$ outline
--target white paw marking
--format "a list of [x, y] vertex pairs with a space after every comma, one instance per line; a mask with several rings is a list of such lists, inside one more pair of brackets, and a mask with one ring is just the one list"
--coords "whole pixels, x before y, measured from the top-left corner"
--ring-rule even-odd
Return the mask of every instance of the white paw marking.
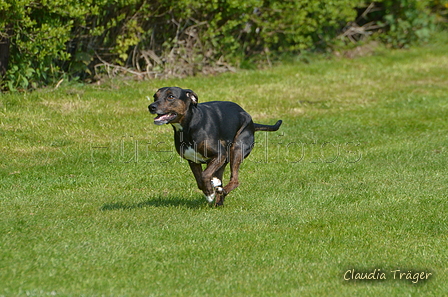
[[222, 184], [221, 180], [215, 177], [213, 177], [211, 181], [211, 182], [213, 186], [214, 187], [216, 188], [221, 186]]
[[205, 196], [206, 199], [208, 203], [212, 203], [214, 202], [215, 194], [215, 193], [212, 194], [208, 196]]

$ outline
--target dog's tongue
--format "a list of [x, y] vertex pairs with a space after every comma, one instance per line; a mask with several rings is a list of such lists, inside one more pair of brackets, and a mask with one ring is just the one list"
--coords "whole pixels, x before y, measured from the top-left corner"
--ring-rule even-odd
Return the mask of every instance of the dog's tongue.
[[154, 123], [157, 125], [161, 125], [166, 124], [170, 121], [176, 117], [176, 114], [172, 114], [171, 113], [162, 115], [157, 116], [154, 120]]

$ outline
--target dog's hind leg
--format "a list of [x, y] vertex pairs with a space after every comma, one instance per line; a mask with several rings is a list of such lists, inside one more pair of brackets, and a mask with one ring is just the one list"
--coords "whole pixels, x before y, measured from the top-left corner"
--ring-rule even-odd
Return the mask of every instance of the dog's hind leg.
[[247, 126], [244, 130], [235, 137], [235, 141], [232, 145], [230, 149], [230, 166], [231, 174], [229, 183], [224, 187], [224, 194], [226, 195], [239, 186], [239, 182], [238, 178], [239, 170], [240, 166], [243, 161], [250, 153], [253, 147], [254, 143], [254, 138], [253, 131], [251, 131], [251, 126]]
[[230, 157], [230, 166], [231, 174], [229, 183], [224, 187], [224, 195], [226, 195], [239, 186], [238, 175], [239, 169], [241, 164], [243, 160], [243, 155], [242, 150], [240, 150], [237, 146], [232, 149], [232, 151]]

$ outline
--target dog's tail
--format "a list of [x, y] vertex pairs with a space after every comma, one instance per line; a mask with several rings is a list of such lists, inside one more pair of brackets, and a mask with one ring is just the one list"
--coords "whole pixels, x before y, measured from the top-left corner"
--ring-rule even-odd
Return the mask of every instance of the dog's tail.
[[254, 123], [255, 131], [277, 131], [281, 125], [282, 124], [282, 120], [280, 120], [274, 125], [266, 125]]

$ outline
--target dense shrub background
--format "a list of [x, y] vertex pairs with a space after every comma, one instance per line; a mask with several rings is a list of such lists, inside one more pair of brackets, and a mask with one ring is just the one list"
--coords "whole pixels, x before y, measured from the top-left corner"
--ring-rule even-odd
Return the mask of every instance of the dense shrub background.
[[[113, 75], [122, 72], [131, 72], [142, 78], [169, 75], [179, 76], [226, 71], [233, 67], [246, 66], [253, 62], [268, 61], [280, 54], [314, 50], [326, 50], [333, 46], [337, 36], [346, 31], [354, 24], [362, 30], [358, 34], [369, 35], [376, 32], [377, 37], [394, 47], [405, 47], [428, 38], [433, 30], [436, 18], [445, 20], [448, 0], [382, 0], [374, 2], [344, 0], [332, 1], [306, 0], [297, 1], [263, 0], [177, 0], [89, 0], [85, 1], [63, 0], [0, 0], [0, 60], [1, 90], [22, 90], [52, 83], [68, 78], [93, 79], [99, 74]], [[372, 8], [366, 13], [368, 7]]]

